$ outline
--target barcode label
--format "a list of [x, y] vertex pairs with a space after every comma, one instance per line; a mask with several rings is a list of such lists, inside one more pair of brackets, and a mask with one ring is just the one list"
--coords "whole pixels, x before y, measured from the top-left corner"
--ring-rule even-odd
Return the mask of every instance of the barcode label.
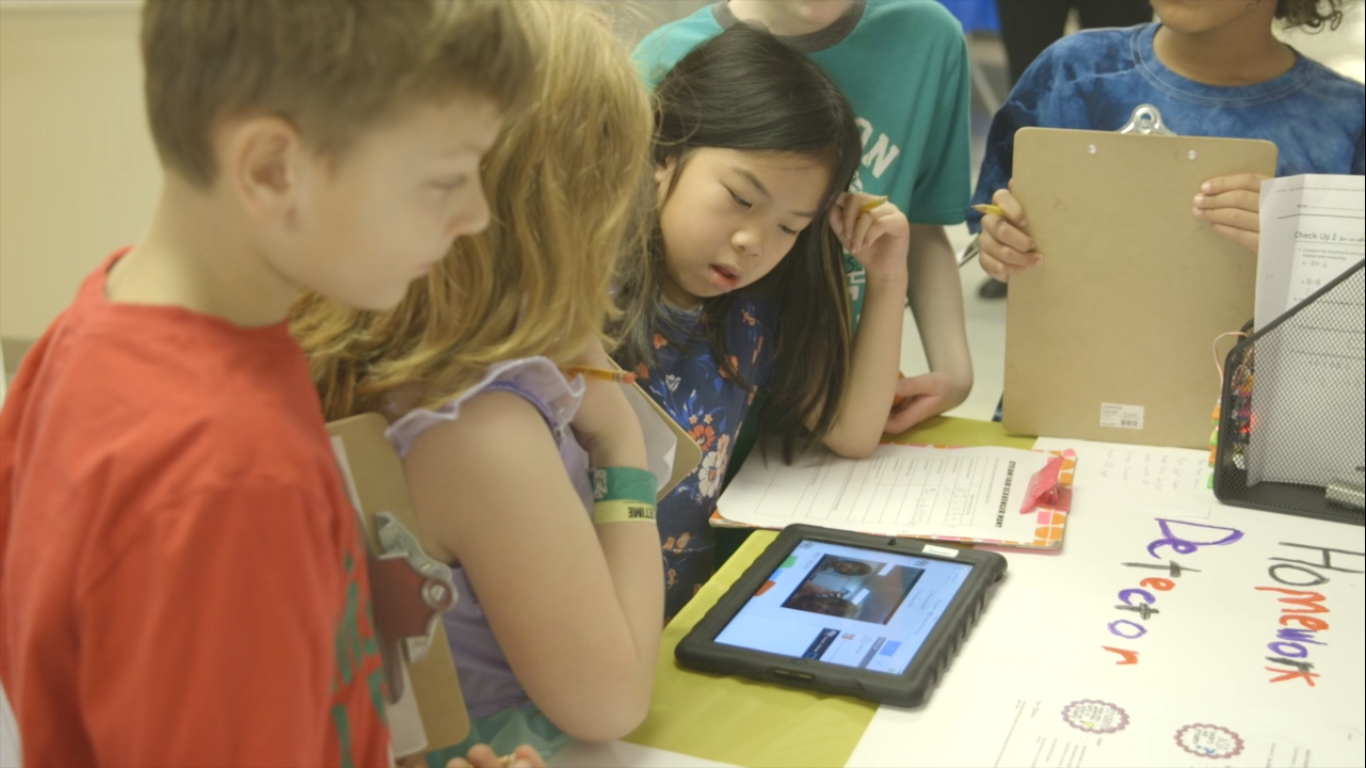
[[1144, 429], [1145, 410], [1144, 406], [1107, 403], [1101, 403], [1100, 427], [1139, 430]]

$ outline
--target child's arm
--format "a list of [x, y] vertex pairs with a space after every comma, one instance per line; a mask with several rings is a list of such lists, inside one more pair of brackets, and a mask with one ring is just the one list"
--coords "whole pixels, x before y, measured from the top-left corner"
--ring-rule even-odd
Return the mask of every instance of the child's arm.
[[958, 267], [952, 247], [942, 226], [912, 224], [908, 260], [908, 285], [907, 298], [916, 319], [931, 373], [900, 380], [895, 394], [907, 400], [892, 413], [883, 429], [889, 433], [899, 433], [926, 419], [940, 414], [960, 404], [967, 398], [973, 384], [973, 370], [968, 348]]
[[1193, 212], [1195, 216], [1212, 224], [1214, 230], [1225, 237], [1244, 246], [1254, 254], [1258, 253], [1260, 237], [1260, 221], [1259, 216], [1261, 183], [1271, 177], [1254, 174], [1240, 174], [1209, 180], [1202, 185], [1200, 193], [1195, 196]]
[[[432, 428], [419, 438], [404, 461], [425, 545], [432, 555], [458, 561], [464, 567], [508, 663], [535, 704], [560, 728], [575, 738], [602, 742], [623, 736], [638, 726], [648, 712], [663, 621], [663, 580], [657, 528], [653, 522], [619, 522], [594, 526], [565, 472], [560, 453], [540, 414], [528, 402], [511, 393], [491, 392], [464, 403], [459, 420]], [[647, 467], [642, 430], [618, 383], [592, 379], [574, 425], [595, 466]]]
[[878, 199], [862, 194], [845, 194], [830, 215], [830, 223], [845, 249], [866, 267], [867, 283], [863, 311], [853, 342], [850, 374], [836, 420], [822, 442], [839, 455], [859, 458], [868, 456], [876, 447], [883, 433], [897, 385], [907, 282], [907, 257], [910, 227], [905, 215], [894, 205], [884, 201], [869, 210], [865, 210]]

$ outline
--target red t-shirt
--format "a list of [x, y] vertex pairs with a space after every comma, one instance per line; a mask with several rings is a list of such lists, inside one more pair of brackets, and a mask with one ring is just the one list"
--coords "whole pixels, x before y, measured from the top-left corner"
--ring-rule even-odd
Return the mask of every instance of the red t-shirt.
[[76, 299], [25, 358], [0, 416], [0, 675], [16, 714], [25, 766], [382, 766], [390, 763], [378, 643], [370, 617], [366, 563], [355, 514], [345, 496], [303, 354], [282, 325], [250, 330], [183, 309], [108, 303], [104, 275], [122, 253], [117, 253], [84, 282]]

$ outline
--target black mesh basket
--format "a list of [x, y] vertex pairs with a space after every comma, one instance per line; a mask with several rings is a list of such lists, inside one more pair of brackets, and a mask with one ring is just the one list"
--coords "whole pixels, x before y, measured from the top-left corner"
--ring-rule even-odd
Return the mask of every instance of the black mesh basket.
[[1216, 498], [1227, 504], [1363, 525], [1366, 516], [1358, 509], [1329, 502], [1327, 496], [1358, 498], [1362, 475], [1366, 363], [1366, 336], [1362, 335], [1366, 287], [1365, 262], [1358, 263], [1266, 327], [1233, 348], [1227, 356], [1218, 428], [1214, 486]]

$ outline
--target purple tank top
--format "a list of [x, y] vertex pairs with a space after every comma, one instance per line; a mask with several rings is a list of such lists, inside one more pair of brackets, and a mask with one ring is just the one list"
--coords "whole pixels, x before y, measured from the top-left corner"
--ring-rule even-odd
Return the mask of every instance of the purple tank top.
[[[570, 433], [569, 425], [581, 402], [584, 386], [582, 379], [567, 380], [556, 366], [546, 358], [536, 357], [503, 362], [492, 367], [480, 383], [436, 409], [414, 409], [395, 421], [384, 433], [401, 457], [405, 456], [420, 435], [437, 424], [458, 419], [461, 405], [484, 392], [503, 391], [518, 395], [536, 407], [555, 436], [566, 471], [584, 503], [585, 515], [590, 513], [592, 495], [588, 480], [588, 457]], [[528, 701], [526, 694], [514, 675], [495, 638], [464, 568], [453, 566], [453, 580], [460, 596], [456, 606], [442, 616], [470, 718], [479, 719]]]

